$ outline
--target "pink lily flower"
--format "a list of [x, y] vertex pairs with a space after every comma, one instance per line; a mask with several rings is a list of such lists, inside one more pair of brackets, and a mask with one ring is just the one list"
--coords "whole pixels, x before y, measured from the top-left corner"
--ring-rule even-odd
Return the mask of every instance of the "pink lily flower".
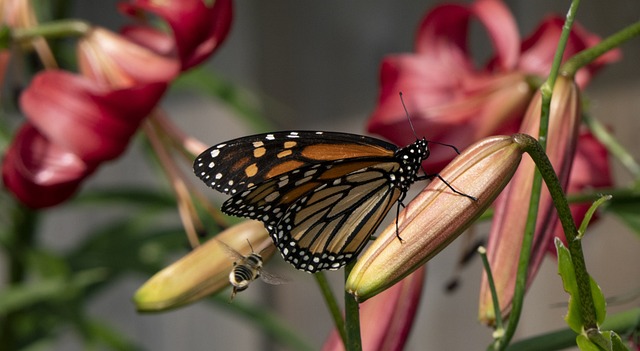
[[[116, 158], [123, 153], [144, 119], [155, 107], [171, 81], [183, 70], [203, 61], [216, 50], [229, 32], [232, 0], [219, 0], [209, 8], [201, 1], [166, 1], [162, 2], [134, 1], [122, 8], [139, 11], [148, 9], [167, 21], [174, 30], [172, 37], [147, 26], [126, 27], [121, 35], [99, 28], [91, 28], [78, 43], [79, 75], [57, 70], [50, 70], [39, 73], [20, 98], [21, 107], [31, 125], [23, 127], [26, 132], [16, 134], [2, 165], [4, 185], [25, 205], [35, 208], [52, 206], [68, 199], [87, 177], [103, 162]], [[61, 162], [68, 159], [74, 162]]]
[[[390, 55], [383, 60], [380, 73], [381, 85], [378, 104], [367, 125], [369, 132], [379, 134], [399, 145], [405, 145], [415, 140], [397, 93], [402, 91], [417, 134], [432, 140], [456, 145], [461, 149], [486, 136], [498, 134], [510, 134], [516, 131], [535, 89], [531, 83], [534, 77], [544, 78], [548, 73], [563, 23], [560, 17], [548, 17], [530, 37], [521, 42], [515, 21], [503, 2], [499, 0], [477, 0], [468, 5], [444, 4], [436, 7], [427, 14], [420, 25], [416, 39], [414, 53]], [[476, 67], [467, 45], [470, 21], [475, 18], [485, 28], [495, 50], [495, 54], [484, 67]], [[566, 58], [598, 41], [598, 37], [575, 25], [565, 52]], [[614, 52], [605, 56], [578, 74], [578, 83], [586, 84], [592, 73], [604, 64], [616, 59], [618, 54]], [[430, 171], [437, 172], [454, 157], [451, 153], [433, 152], [429, 159]]]

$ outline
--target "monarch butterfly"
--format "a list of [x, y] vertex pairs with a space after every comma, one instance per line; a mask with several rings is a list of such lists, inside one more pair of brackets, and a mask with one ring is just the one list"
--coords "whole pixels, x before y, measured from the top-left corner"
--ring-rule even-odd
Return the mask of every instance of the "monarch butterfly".
[[237, 292], [243, 291], [247, 289], [250, 283], [260, 277], [264, 282], [274, 285], [282, 284], [287, 282], [287, 280], [263, 270], [263, 261], [262, 256], [258, 253], [254, 252], [250, 242], [249, 243], [252, 252], [248, 255], [243, 255], [225, 243], [218, 240], [218, 241], [234, 262], [234, 267], [229, 274], [229, 280], [232, 287], [232, 292], [230, 298], [232, 302]]
[[[422, 138], [403, 148], [375, 138], [347, 133], [312, 131], [285, 131], [243, 137], [212, 146], [197, 157], [194, 163], [194, 173], [210, 187], [223, 193], [232, 195], [222, 206], [222, 211], [227, 214], [262, 221], [283, 258], [298, 269], [313, 273], [318, 271], [339, 269], [358, 254], [394, 204], [401, 204], [411, 184], [417, 180], [439, 178], [438, 174], [418, 176], [422, 161], [429, 156], [428, 140]], [[474, 198], [450, 188], [456, 193]]]

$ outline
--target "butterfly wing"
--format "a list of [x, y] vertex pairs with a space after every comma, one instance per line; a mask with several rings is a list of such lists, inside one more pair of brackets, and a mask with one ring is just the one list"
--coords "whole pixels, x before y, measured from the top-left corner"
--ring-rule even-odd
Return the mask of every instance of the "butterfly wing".
[[213, 146], [198, 156], [194, 162], [194, 172], [200, 179], [213, 189], [228, 194], [235, 194], [280, 175], [311, 165], [338, 160], [376, 156], [391, 157], [397, 148], [395, 145], [373, 138], [354, 134], [330, 132], [300, 131], [282, 132], [261, 134], [239, 138]]
[[402, 193], [398, 188], [392, 186], [388, 178], [388, 169], [397, 169], [398, 164], [394, 162], [386, 162], [351, 172], [313, 189], [296, 200], [278, 222], [267, 227], [284, 259], [296, 267], [311, 273], [326, 269], [339, 269], [358, 254]]
[[253, 136], [237, 139], [211, 147], [197, 158], [194, 164], [195, 173], [211, 188], [234, 195], [223, 204], [222, 211], [228, 214], [260, 220], [264, 223], [284, 258], [298, 268], [312, 273], [324, 269], [337, 269], [344, 265], [360, 251], [393, 205], [405, 191], [393, 185], [392, 178], [402, 166], [394, 155], [397, 148], [393, 145], [377, 139], [352, 134], [321, 132], [281, 132]]

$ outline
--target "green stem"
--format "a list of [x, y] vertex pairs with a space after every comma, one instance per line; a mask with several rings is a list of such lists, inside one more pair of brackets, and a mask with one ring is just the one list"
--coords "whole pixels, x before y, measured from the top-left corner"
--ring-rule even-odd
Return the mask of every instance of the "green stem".
[[487, 282], [490, 289], [492, 301], [494, 307], [495, 321], [495, 333], [501, 338], [504, 332], [504, 328], [503, 323], [498, 296], [495, 285], [491, 268], [489, 261], [486, 254], [486, 248], [482, 246], [477, 250], [481, 257], [482, 261], [487, 277]]
[[542, 100], [539, 140], [543, 150], [546, 150], [546, 139], [548, 132], [548, 124], [550, 112], [550, 105], [553, 91], [566, 46], [580, 1], [581, 0], [573, 0], [571, 4], [564, 23], [562, 32], [559, 40], [550, 72], [550, 73], [546, 81], [540, 88]]
[[568, 245], [574, 267], [579, 293], [581, 305], [581, 312], [584, 322], [584, 328], [588, 330], [593, 328], [597, 328], [595, 309], [591, 292], [590, 279], [586, 269], [586, 266], [580, 240], [576, 240], [579, 234], [574, 222], [568, 203], [556, 174], [551, 164], [544, 151], [536, 140], [530, 136], [523, 134], [516, 134], [514, 138], [533, 159], [543, 179], [544, 179], [558, 214]]
[[633, 176], [636, 180], [640, 178], [640, 166], [629, 152], [618, 142], [616, 138], [612, 136], [606, 128], [596, 119], [587, 114], [583, 114], [583, 119], [585, 123], [589, 128], [593, 134], [607, 149], [615, 157], [622, 163]]
[[[360, 329], [359, 310], [359, 305], [353, 296], [345, 291], [345, 317], [347, 341], [345, 347], [347, 351], [362, 351], [362, 345]], [[349, 275], [357, 260], [354, 260], [345, 266], [345, 282]]]
[[[4, 237], [2, 242], [7, 264], [7, 286], [13, 286], [23, 283], [27, 275], [26, 254], [33, 248], [37, 224], [38, 213], [25, 207], [15, 202], [11, 208], [11, 225], [7, 228], [2, 228], [7, 231], [1, 235]], [[15, 320], [19, 318], [20, 311], [11, 312], [4, 316], [0, 317], [0, 349], [11, 350], [17, 341], [14, 328], [16, 329]]]
[[54, 38], [62, 38], [70, 36], [80, 36], [86, 34], [91, 29], [91, 25], [85, 21], [74, 19], [69, 19], [65, 20], [62, 20], [44, 23], [34, 27], [24, 28], [16, 28], [12, 29], [12, 34], [15, 41], [27, 41], [37, 37]]
[[328, 308], [334, 321], [334, 324], [344, 344], [346, 344], [347, 338], [345, 328], [345, 323], [341, 312], [336, 299], [332, 292], [327, 280], [323, 272], [317, 272], [314, 276], [324, 298]]
[[640, 35], [640, 21], [639, 21], [623, 29], [601, 41], [596, 45], [588, 48], [580, 52], [569, 59], [565, 63], [561, 68], [561, 73], [571, 76], [575, 75], [577, 70], [591, 63], [602, 55], [619, 46], [627, 41]]

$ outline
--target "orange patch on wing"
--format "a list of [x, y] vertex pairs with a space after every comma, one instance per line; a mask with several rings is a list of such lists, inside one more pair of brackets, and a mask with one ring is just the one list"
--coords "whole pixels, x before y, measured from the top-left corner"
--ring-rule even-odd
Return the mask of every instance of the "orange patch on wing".
[[267, 150], [263, 147], [257, 147], [259, 148], [255, 148], [253, 152], [253, 156], [256, 158], [258, 158], [264, 155], [265, 155], [266, 151]]
[[271, 168], [267, 174], [266, 173], [265, 179], [269, 179], [276, 176], [293, 170], [296, 169], [305, 164], [304, 162], [294, 160], [290, 160], [290, 161], [283, 162]]
[[283, 195], [281, 202], [284, 203], [290, 203], [295, 201], [309, 191], [320, 185], [322, 183], [314, 182], [309, 182], [299, 186], [295, 188], [291, 191]]
[[292, 151], [290, 150], [284, 150], [286, 151], [282, 151], [279, 153], [277, 155], [278, 158], [283, 158], [292, 154]]
[[245, 171], [245, 173], [248, 177], [252, 177], [256, 175], [258, 171], [258, 168], [256, 164], [255, 163], [246, 167], [244, 171]]
[[301, 153], [306, 158], [317, 160], [336, 160], [348, 158], [365, 157], [388, 157], [393, 156], [394, 152], [385, 148], [377, 146], [352, 144], [319, 144], [317, 145], [310, 145], [304, 148]]

